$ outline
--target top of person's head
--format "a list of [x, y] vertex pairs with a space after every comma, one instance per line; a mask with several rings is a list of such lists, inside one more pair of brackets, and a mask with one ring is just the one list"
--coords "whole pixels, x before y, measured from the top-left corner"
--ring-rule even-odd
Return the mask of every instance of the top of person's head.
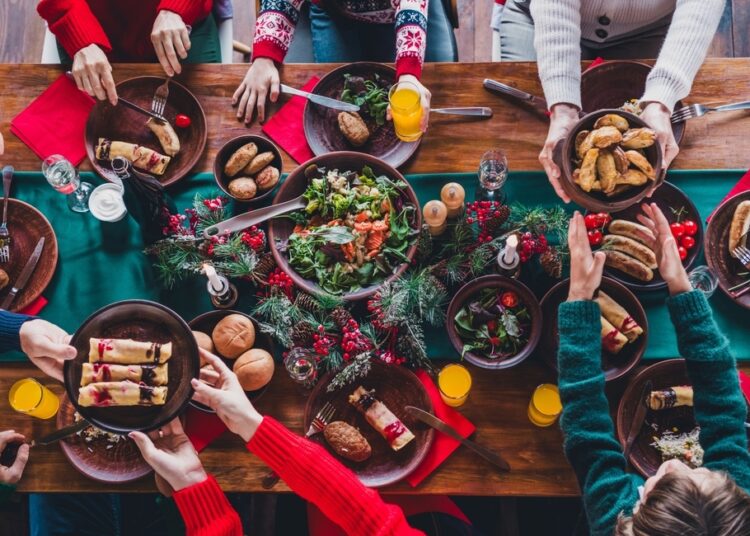
[[729, 476], [722, 472], [713, 472], [712, 478], [700, 485], [684, 473], [667, 473], [653, 487], [631, 517], [620, 515], [615, 531], [616, 536], [750, 536], [750, 496], [739, 487]]

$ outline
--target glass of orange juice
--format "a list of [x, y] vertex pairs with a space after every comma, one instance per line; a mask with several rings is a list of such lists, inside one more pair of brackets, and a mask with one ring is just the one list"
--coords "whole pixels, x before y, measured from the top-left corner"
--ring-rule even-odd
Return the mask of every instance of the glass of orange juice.
[[459, 364], [447, 364], [440, 372], [438, 376], [438, 384], [441, 396], [444, 402], [451, 407], [458, 407], [464, 404], [468, 397], [472, 383], [472, 378], [467, 368]]
[[412, 82], [405, 81], [398, 82], [392, 86], [389, 92], [389, 99], [394, 127], [397, 137], [403, 141], [409, 142], [418, 140], [423, 134], [420, 128], [420, 123], [423, 115], [421, 103], [421, 95], [418, 87]]
[[17, 381], [11, 388], [9, 394], [9, 401], [12, 408], [17, 411], [23, 413], [42, 419], [49, 419], [53, 417], [57, 414], [59, 407], [59, 397], [36, 380], [32, 378], [27, 378]]
[[562, 407], [558, 387], [553, 384], [541, 384], [535, 389], [528, 407], [528, 416], [531, 422], [537, 426], [542, 427], [546, 427], [551, 425], [555, 422], [562, 411]]

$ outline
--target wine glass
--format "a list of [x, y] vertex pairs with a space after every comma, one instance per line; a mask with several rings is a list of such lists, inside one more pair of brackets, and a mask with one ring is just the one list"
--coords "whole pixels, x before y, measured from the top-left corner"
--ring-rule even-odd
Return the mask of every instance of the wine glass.
[[70, 210], [81, 213], [89, 212], [88, 199], [93, 188], [91, 184], [81, 181], [77, 171], [70, 161], [67, 160], [64, 156], [56, 154], [45, 158], [42, 165], [42, 173], [50, 185], [57, 191], [67, 196], [67, 203]]
[[507, 180], [508, 172], [507, 158], [503, 151], [498, 149], [492, 149], [485, 152], [481, 157], [478, 173], [479, 183], [479, 187], [477, 191], [477, 199], [503, 202], [505, 197], [502, 191], [503, 187]]

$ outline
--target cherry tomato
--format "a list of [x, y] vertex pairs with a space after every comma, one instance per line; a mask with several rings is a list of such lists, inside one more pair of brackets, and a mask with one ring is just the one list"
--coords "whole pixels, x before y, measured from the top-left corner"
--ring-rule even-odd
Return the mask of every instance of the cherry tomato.
[[178, 114], [175, 119], [175, 123], [178, 127], [182, 128], [186, 128], [190, 126], [191, 124], [191, 119], [186, 115], [182, 114]]
[[675, 222], [669, 225], [673, 236], [677, 239], [679, 239], [684, 233], [684, 225], [681, 223]]
[[515, 307], [518, 303], [518, 298], [515, 292], [509, 291], [502, 294], [501, 298], [501, 302], [504, 307], [509, 308]]
[[597, 214], [596, 213], [597, 225], [599, 227], [604, 227], [608, 225], [611, 221], [612, 220], [611, 215], [605, 212], [601, 212]]
[[686, 258], [688, 254], [687, 250], [682, 246], [679, 246], [678, 248], [678, 252], [681, 260], [684, 261]]
[[588, 231], [588, 236], [589, 244], [593, 246], [600, 245], [603, 240], [603, 236], [602, 232], [598, 229]]
[[584, 218], [585, 225], [588, 230], [593, 230], [600, 226], [599, 221], [597, 214], [591, 213], [587, 213]]
[[686, 250], [690, 250], [694, 247], [696, 243], [695, 239], [691, 236], [687, 235], [683, 235], [680, 240], [680, 245], [686, 249]]
[[686, 235], [693, 236], [698, 233], [698, 226], [696, 222], [692, 220], [686, 220], [682, 222], [684, 228], [684, 232]]

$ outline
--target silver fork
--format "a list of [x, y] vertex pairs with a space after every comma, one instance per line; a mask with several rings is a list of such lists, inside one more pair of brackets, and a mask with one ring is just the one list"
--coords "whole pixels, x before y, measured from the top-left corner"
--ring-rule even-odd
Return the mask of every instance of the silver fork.
[[[735, 256], [744, 267], [750, 270], [750, 249], [744, 246], [737, 246], [732, 252], [733, 256]], [[733, 291], [732, 297], [737, 298], [749, 292], [750, 292], [750, 279], [741, 284], [731, 288], [730, 291]]]
[[3, 204], [3, 213], [2, 222], [0, 225], [0, 263], [8, 263], [10, 259], [10, 242], [11, 238], [7, 226], [7, 210], [9, 194], [14, 171], [13, 167], [9, 165], [3, 168], [3, 193], [4, 197]]
[[166, 104], [169, 94], [169, 90], [168, 86], [170, 79], [167, 77], [164, 83], [157, 87], [154, 96], [152, 100], [151, 108], [153, 112], [162, 117], [164, 114]]
[[[313, 419], [305, 435], [307, 439], [318, 433], [322, 432], [332, 419], [335, 413], [335, 409], [330, 402], [327, 402], [318, 412]], [[274, 487], [280, 478], [278, 474], [273, 471], [263, 477], [262, 485], [264, 489], [270, 489]]]
[[678, 123], [693, 118], [701, 117], [710, 112], [717, 112], [750, 109], [750, 101], [744, 101], [742, 102], [714, 107], [707, 106], [700, 104], [695, 104], [686, 106], [674, 112], [671, 117], [671, 123]]

